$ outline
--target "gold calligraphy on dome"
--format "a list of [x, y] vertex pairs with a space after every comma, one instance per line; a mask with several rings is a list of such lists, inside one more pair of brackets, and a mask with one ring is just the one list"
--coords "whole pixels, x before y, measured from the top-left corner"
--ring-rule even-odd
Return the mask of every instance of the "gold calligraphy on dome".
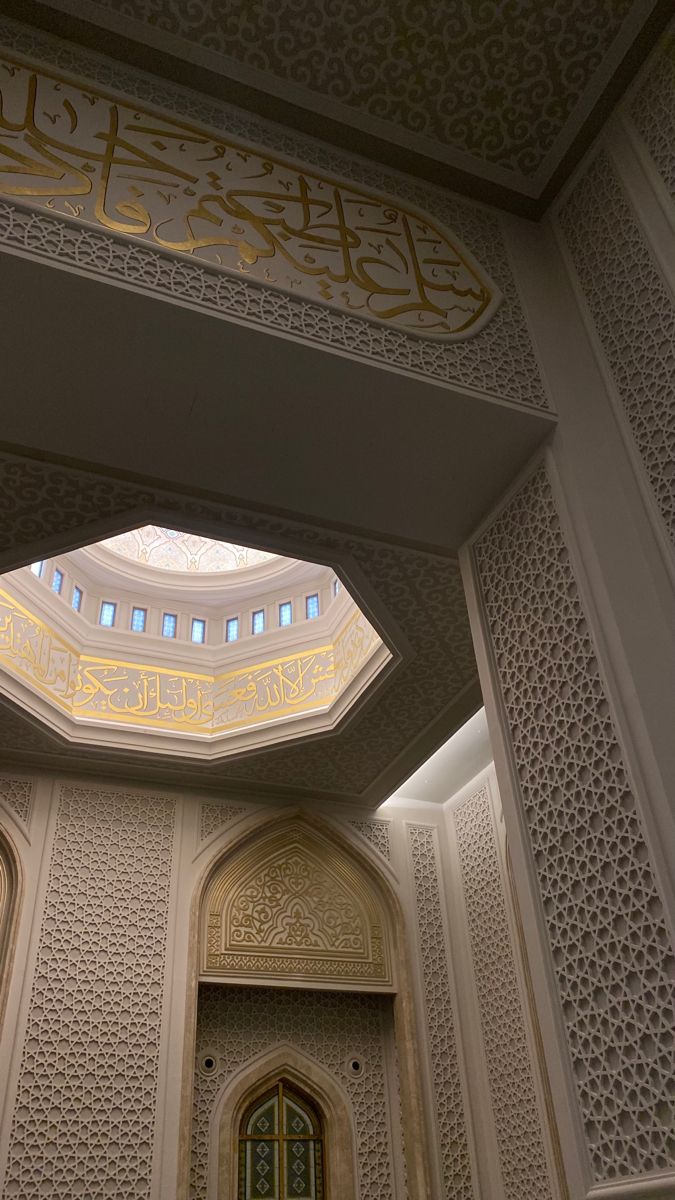
[[254, 724], [329, 708], [381, 643], [376, 631], [359, 612], [354, 612], [333, 642], [284, 657], [219, 674], [199, 674], [91, 656], [79, 651], [6, 592], [0, 589], [0, 667], [23, 682], [73, 718], [130, 724], [138, 727], [219, 737]]
[[166, 251], [198, 258], [211, 266], [355, 315], [373, 319], [420, 334], [460, 338], [480, 327], [498, 304], [498, 294], [456, 239], [428, 217], [396, 203], [232, 142], [79, 84], [6, 58], [0, 60], [0, 192], [71, 218], [152, 243]]

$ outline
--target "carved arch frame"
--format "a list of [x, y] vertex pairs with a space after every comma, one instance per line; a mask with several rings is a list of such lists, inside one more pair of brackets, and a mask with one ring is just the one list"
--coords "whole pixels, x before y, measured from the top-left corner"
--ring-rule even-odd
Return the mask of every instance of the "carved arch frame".
[[[261, 833], [290, 821], [304, 821], [312, 828], [329, 835], [374, 885], [390, 918], [390, 943], [392, 947], [397, 988], [393, 995], [394, 1032], [399, 1071], [402, 1125], [406, 1132], [405, 1155], [409, 1200], [429, 1200], [431, 1189], [429, 1173], [429, 1127], [420, 1085], [420, 1065], [418, 1053], [418, 1038], [407, 928], [393, 870], [385, 867], [372, 851], [336, 821], [295, 806], [271, 813], [269, 809], [242, 820], [224, 835], [226, 840], [215, 850], [197, 878], [192, 895], [189, 936], [190, 960], [188, 964], [181, 1108], [181, 1135], [178, 1168], [178, 1197], [189, 1194], [192, 1107], [200, 954], [201, 950], [199, 937], [201, 906], [211, 878], [225, 857], [233, 856]], [[230, 1080], [223, 1094], [223, 1102], [228, 1089], [235, 1080]], [[342, 1200], [343, 1193], [337, 1192], [337, 1200]]]
[[2, 1029], [13, 964], [21, 896], [23, 889], [23, 875], [20, 857], [7, 828], [0, 822], [0, 1030]]
[[354, 1119], [349, 1099], [337, 1082], [321, 1065], [288, 1043], [282, 1043], [248, 1061], [223, 1086], [214, 1106], [211, 1123], [210, 1138], [211, 1148], [207, 1200], [236, 1200], [238, 1156], [234, 1149], [243, 1113], [255, 1097], [282, 1077], [309, 1095], [319, 1106], [325, 1123], [324, 1166], [327, 1200], [358, 1200], [358, 1168]]
[[[288, 815], [284, 822], [262, 830], [224, 857], [215, 865], [203, 890], [200, 917], [200, 978], [207, 981], [247, 982], [289, 986], [306, 986], [339, 990], [395, 991], [397, 984], [393, 961], [392, 934], [384, 898], [360, 869], [353, 870], [351, 855], [333, 852], [334, 840], [301, 817]], [[325, 946], [321, 952], [303, 945], [301, 938], [290, 948], [255, 943], [255, 936], [247, 938], [240, 914], [238, 930], [231, 927], [236, 902], [247, 894], [259, 872], [274, 872], [280, 862], [297, 853], [305, 865], [314, 866], [351, 905], [347, 938], [355, 937], [362, 943], [351, 951]], [[286, 897], [293, 902], [298, 893], [289, 890]], [[313, 900], [320, 909], [320, 899], [314, 894]], [[263, 908], [268, 900], [260, 894]], [[217, 967], [212, 959], [224, 961]]]

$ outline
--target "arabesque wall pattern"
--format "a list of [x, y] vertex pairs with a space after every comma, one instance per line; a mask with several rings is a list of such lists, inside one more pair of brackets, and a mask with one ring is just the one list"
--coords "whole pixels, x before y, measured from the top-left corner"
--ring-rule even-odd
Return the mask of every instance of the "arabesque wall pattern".
[[546, 470], [541, 465], [479, 538], [474, 549], [485, 614], [514, 757], [593, 1178], [601, 1182], [675, 1167], [675, 1145], [672, 1138], [672, 931], [668, 930], [633, 787], [626, 766]]
[[411, 824], [408, 829], [409, 845], [412, 865], [428, 1047], [433, 1083], [435, 1115], [441, 1154], [443, 1182], [446, 1200], [474, 1200], [474, 1192], [455, 1029], [455, 1018], [450, 978], [450, 964], [447, 951], [438, 856], [438, 832], [433, 826], [425, 824]]
[[[263, 71], [277, 83], [282, 80], [315, 97], [337, 102], [355, 114], [367, 114], [393, 128], [499, 165], [531, 177], [550, 151], [619, 30], [629, 8], [625, 0], [608, 0], [600, 10], [579, 0], [568, 0], [554, 18], [534, 0], [521, 0], [517, 7], [429, 7], [422, 22], [416, 0], [403, 0], [394, 8], [383, 0], [337, 8], [328, 0], [316, 0], [311, 18], [291, 0], [261, 0], [252, 8], [242, 0], [210, 3], [184, 13], [168, 0], [96, 0], [89, 6], [133, 22], [137, 35], [146, 26], [172, 35], [191, 47], [196, 62], [201, 49], [254, 72]], [[546, 45], [546, 51], [522, 55], [525, 32], [530, 46]], [[494, 103], [495, 78], [499, 81], [502, 100]], [[495, 46], [500, 48], [500, 71], [495, 72]]]
[[481, 1026], [489, 1079], [491, 1102], [506, 1200], [551, 1200], [552, 1192], [542, 1130], [542, 1115], [536, 1093], [521, 994], [519, 988], [493, 816], [486, 785], [451, 808], [460, 864], [462, 888], [468, 928], [473, 972], [479, 1004]]
[[156, 1117], [159, 1053], [161, 1039], [175, 803], [163, 796], [65, 785], [61, 786], [45, 903], [40, 930], [12, 1127], [4, 1196], [21, 1198], [86, 1196], [90, 1200], [108, 1200], [112, 1196], [134, 1200], [150, 1196]]
[[559, 211], [556, 219], [616, 390], [621, 411], [629, 429], [669, 537], [675, 545], [675, 484], [672, 467], [675, 456], [675, 303], [669, 287], [660, 270], [608, 156], [601, 148]]
[[0, 798], [21, 822], [27, 826], [29, 822], [32, 805], [34, 786], [33, 780], [27, 779], [17, 779], [4, 776], [0, 779]]
[[644, 142], [669, 195], [675, 204], [675, 27], [671, 27], [660, 47], [643, 82], [627, 105], [627, 111], [639, 134]]
[[291, 982], [301, 986], [326, 985], [336, 988], [391, 989], [393, 982], [393, 949], [389, 918], [382, 896], [336, 844], [302, 821], [290, 821], [259, 834], [222, 859], [209, 880], [202, 899], [200, 939], [200, 974], [207, 980]]

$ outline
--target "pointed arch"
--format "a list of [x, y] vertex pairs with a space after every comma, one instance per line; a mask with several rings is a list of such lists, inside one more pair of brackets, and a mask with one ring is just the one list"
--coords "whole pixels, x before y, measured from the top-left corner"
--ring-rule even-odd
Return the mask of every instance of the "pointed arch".
[[209, 875], [203, 895], [200, 919], [200, 977], [211, 981], [252, 982], [383, 991], [395, 990], [393, 942], [390, 908], [372, 870], [367, 871], [349, 847], [303, 815], [296, 813], [255, 832], [219, 858]]
[[214, 1172], [210, 1180], [209, 1199], [216, 1196], [233, 1200], [238, 1196], [239, 1172], [238, 1142], [243, 1119], [256, 1101], [280, 1083], [296, 1090], [317, 1112], [320, 1118], [324, 1145], [323, 1166], [326, 1200], [357, 1200], [357, 1165], [354, 1120], [349, 1099], [337, 1082], [321, 1065], [289, 1044], [281, 1044], [248, 1061], [225, 1085], [214, 1107], [211, 1136], [217, 1144], [217, 1180]]
[[18, 913], [19, 896], [21, 879], [18, 856], [6, 832], [0, 826], [0, 1028], [3, 1020], [13, 954], [15, 929]]
[[[409, 933], [393, 871], [338, 822], [295, 806], [280, 810], [247, 815], [226, 836], [227, 845], [221, 845], [203, 865], [192, 894], [189, 943], [191, 948], [188, 969], [185, 1019], [187, 1035], [183, 1045], [182, 1115], [184, 1131], [191, 1129], [195, 1066], [194, 1055], [197, 1024], [198, 983], [210, 979], [202, 973], [203, 950], [208, 936], [208, 897], [214, 882], [226, 864], [234, 862], [257, 841], [297, 824], [323, 838], [328, 848], [342, 856], [353, 872], [365, 881], [383, 916], [382, 933], [390, 955], [391, 983], [380, 987], [372, 983], [304, 981], [290, 976], [273, 981], [269, 978], [212, 976], [210, 981], [353, 991], [383, 991], [393, 993], [394, 1032], [399, 1070], [402, 1123], [406, 1133], [404, 1150], [410, 1200], [426, 1200], [430, 1193], [428, 1139], [417, 1056], [417, 1031], [408, 943]], [[219, 1128], [212, 1128], [209, 1158], [209, 1200], [234, 1196], [231, 1180], [219, 1190]], [[190, 1171], [190, 1138], [184, 1135], [179, 1156], [179, 1195], [188, 1195]], [[340, 1159], [351, 1162], [356, 1180], [356, 1154], [352, 1115], [348, 1140], [341, 1143]], [[358, 1188], [343, 1181], [334, 1196], [339, 1200], [356, 1200]]]

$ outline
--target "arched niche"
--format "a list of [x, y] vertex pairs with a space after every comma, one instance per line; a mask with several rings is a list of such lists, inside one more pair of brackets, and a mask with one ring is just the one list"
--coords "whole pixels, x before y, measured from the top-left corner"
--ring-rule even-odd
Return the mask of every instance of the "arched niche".
[[200, 919], [200, 976], [203, 980], [377, 991], [396, 990], [391, 922], [382, 892], [375, 881], [337, 840], [299, 815], [257, 832], [219, 860], [211, 873], [203, 894]]
[[18, 909], [20, 878], [17, 854], [4, 830], [0, 827], [0, 1026], [4, 1013], [4, 1007], [7, 994], [12, 958], [15, 927]]
[[[393, 874], [373, 857], [345, 828], [326, 818], [294, 807], [245, 821], [229, 835], [204, 868], [193, 894], [186, 1015], [187, 1035], [184, 1045], [183, 1102], [184, 1130], [192, 1130], [195, 1077], [195, 1053], [198, 1019], [198, 984], [241, 984], [265, 987], [389, 993], [392, 999], [393, 1028], [400, 1085], [401, 1119], [406, 1136], [404, 1148], [409, 1200], [428, 1200], [430, 1194], [428, 1134], [429, 1122], [425, 1119], [417, 1054], [417, 1033], [408, 949], [408, 931]], [[354, 902], [361, 920], [371, 921], [371, 932], [381, 937], [383, 969], [377, 982], [367, 965], [367, 954], [361, 958], [367, 969], [358, 972], [359, 946], [353, 947], [349, 979], [341, 972], [320, 979], [317, 965], [325, 951], [314, 946], [316, 957], [310, 972], [303, 973], [287, 946], [272, 955], [268, 944], [264, 951], [275, 973], [262, 970], [254, 952], [236, 945], [237, 953], [249, 960], [219, 972], [209, 956], [217, 953], [230, 885], [238, 895], [255, 876], [256, 864], [264, 873], [282, 848], [298, 847], [309, 868], [318, 862]], [[232, 1197], [231, 1179], [219, 1190], [218, 1176], [225, 1152], [218, 1139], [233, 1128], [231, 1121], [222, 1122], [221, 1106], [225, 1101], [222, 1094], [211, 1113], [208, 1158], [209, 1198]], [[190, 1136], [183, 1137], [179, 1159], [179, 1196], [189, 1195], [191, 1152]], [[349, 1200], [359, 1194], [343, 1180], [325, 1193], [330, 1200]], [[241, 1066], [242, 1078], [251, 1067], [251, 1087], [259, 1086], [261, 1073], [254, 1057]], [[352, 1120], [349, 1162], [356, 1168], [356, 1133]], [[224, 1082], [228, 1097], [236, 1080], [239, 1074]], [[287, 1055], [285, 1070], [293, 1066]]]
[[238, 1165], [237, 1143], [243, 1116], [254, 1100], [281, 1080], [305, 1095], [321, 1114], [325, 1149], [324, 1164], [326, 1196], [347, 1200], [357, 1200], [357, 1165], [353, 1115], [348, 1097], [336, 1081], [321, 1065], [288, 1044], [284, 1044], [250, 1060], [224, 1087], [214, 1106], [211, 1137], [218, 1149], [211, 1159], [218, 1167], [211, 1172], [207, 1200], [238, 1196]]

